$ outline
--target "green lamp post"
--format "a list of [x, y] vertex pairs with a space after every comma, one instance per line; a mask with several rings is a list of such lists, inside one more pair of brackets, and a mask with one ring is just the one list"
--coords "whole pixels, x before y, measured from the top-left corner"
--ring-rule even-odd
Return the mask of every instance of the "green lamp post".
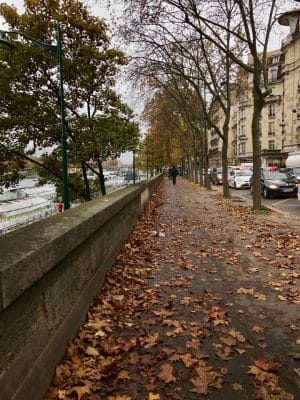
[[135, 158], [136, 154], [136, 150], [134, 148], [133, 153], [133, 184], [137, 183], [136, 182], [136, 156]]
[[57, 54], [59, 67], [60, 95], [61, 128], [61, 143], [62, 165], [63, 198], [64, 210], [70, 209], [68, 189], [68, 174], [67, 151], [67, 145], [65, 129], [65, 106], [64, 99], [63, 76], [63, 62], [61, 40], [61, 34], [60, 25], [58, 21], [56, 22], [57, 40], [57, 45], [50, 45], [40, 41], [23, 32], [19, 31], [0, 31], [0, 48], [7, 50], [11, 50], [13, 48], [13, 44], [6, 39], [6, 34], [17, 34], [32, 42], [36, 46], [46, 51]]

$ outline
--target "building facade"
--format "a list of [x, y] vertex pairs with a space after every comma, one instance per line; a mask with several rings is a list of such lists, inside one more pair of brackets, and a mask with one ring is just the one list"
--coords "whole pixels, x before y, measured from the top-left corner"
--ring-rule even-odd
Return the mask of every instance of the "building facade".
[[[300, 150], [300, 9], [284, 13], [279, 19], [279, 24], [290, 27], [289, 35], [282, 42], [281, 49], [268, 53], [268, 82], [271, 93], [266, 99], [260, 118], [260, 134], [262, 166], [283, 166], [289, 152]], [[253, 111], [252, 86], [252, 75], [242, 71], [240, 78], [244, 85], [232, 94], [232, 100], [231, 117], [229, 129], [228, 160], [228, 165], [238, 165], [242, 163], [248, 163], [252, 161], [252, 146], [251, 127]], [[221, 154], [222, 140], [216, 140], [216, 135], [213, 130], [209, 135], [209, 157], [211, 166], [221, 166]], [[219, 113], [217, 117], [221, 124], [224, 119]]]

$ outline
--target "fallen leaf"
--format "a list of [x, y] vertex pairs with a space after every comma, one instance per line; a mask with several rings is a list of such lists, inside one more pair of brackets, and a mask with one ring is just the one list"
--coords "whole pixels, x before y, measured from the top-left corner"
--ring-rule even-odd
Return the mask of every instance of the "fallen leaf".
[[148, 398], [148, 400], [160, 400], [160, 396], [159, 394], [155, 394], [150, 392]]
[[68, 392], [68, 394], [71, 394], [76, 393], [77, 397], [77, 400], [81, 400], [83, 396], [84, 396], [91, 393], [91, 389], [89, 385], [85, 385], [83, 386], [78, 386], [71, 388]]
[[197, 377], [192, 379], [191, 380], [191, 381], [194, 387], [193, 388], [191, 391], [199, 394], [204, 394], [205, 396], [208, 392], [208, 382], [205, 381], [199, 377]]
[[130, 379], [128, 371], [124, 370], [120, 371], [118, 374], [118, 378], [121, 379]]
[[176, 379], [174, 375], [173, 374], [173, 368], [171, 365], [167, 364], [163, 364], [161, 367], [161, 371], [158, 376], [160, 380], [161, 380], [167, 383], [174, 382], [176, 382]]
[[232, 386], [235, 391], [242, 391], [243, 389], [242, 385], [241, 385], [237, 383], [233, 383]]
[[253, 332], [258, 333], [264, 332], [265, 329], [266, 328], [258, 325], [253, 325], [251, 329]]
[[99, 353], [94, 347], [88, 346], [86, 350], [85, 349], [85, 353], [91, 356], [95, 356], [95, 357], [99, 356]]

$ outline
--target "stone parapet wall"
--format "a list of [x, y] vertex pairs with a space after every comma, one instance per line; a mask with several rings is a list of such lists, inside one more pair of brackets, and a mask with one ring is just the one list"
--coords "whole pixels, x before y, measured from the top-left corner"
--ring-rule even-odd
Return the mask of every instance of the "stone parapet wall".
[[110, 269], [132, 229], [144, 205], [148, 201], [159, 182], [160, 177], [155, 177], [149, 181], [125, 188], [62, 213], [25, 227], [0, 238], [0, 400], [41, 400], [51, 381], [55, 366], [61, 358], [68, 344], [85, 318], [90, 302], [103, 283], [106, 273]]

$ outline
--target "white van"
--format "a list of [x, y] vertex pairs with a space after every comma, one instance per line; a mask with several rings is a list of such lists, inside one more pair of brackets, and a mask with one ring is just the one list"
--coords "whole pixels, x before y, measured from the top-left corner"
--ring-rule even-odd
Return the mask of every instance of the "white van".
[[286, 167], [289, 168], [300, 168], [300, 151], [295, 152], [289, 153], [288, 157], [286, 161]]
[[[295, 152], [289, 153], [288, 157], [286, 161], [286, 167], [288, 174], [292, 176], [294, 178], [299, 182], [300, 180], [300, 151]], [[299, 183], [297, 184], [298, 190], [298, 200], [300, 200], [300, 185]]]

